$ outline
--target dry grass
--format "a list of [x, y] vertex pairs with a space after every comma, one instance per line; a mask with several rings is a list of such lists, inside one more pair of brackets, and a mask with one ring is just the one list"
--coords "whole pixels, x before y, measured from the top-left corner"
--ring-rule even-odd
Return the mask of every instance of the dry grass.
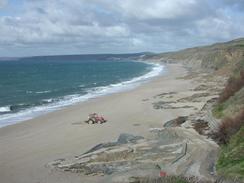
[[223, 177], [219, 177], [215, 179], [217, 180], [212, 181], [200, 180], [200, 179], [196, 177], [192, 177], [176, 176], [167, 176], [163, 177], [156, 177], [158, 178], [152, 177], [131, 177], [130, 183], [241, 183], [241, 180], [237, 179], [236, 180], [232, 179], [227, 179]]
[[238, 132], [243, 125], [244, 127], [244, 109], [242, 109], [242, 110], [238, 115], [233, 118], [224, 118], [222, 121], [220, 126], [219, 127], [217, 132], [213, 134], [214, 139], [216, 139], [219, 144], [227, 144], [229, 141], [231, 136]]
[[209, 127], [208, 122], [201, 120], [196, 121], [198, 122], [193, 123], [193, 126], [194, 128], [199, 134], [204, 135], [205, 131], [209, 129]]
[[244, 71], [243, 69], [240, 73], [239, 77], [233, 77], [229, 78], [228, 82], [220, 96], [219, 101], [219, 103], [225, 102], [227, 100], [232, 96], [244, 86]]
[[132, 183], [209, 183], [205, 181], [201, 181], [197, 178], [193, 177], [174, 176], [166, 176], [164, 177], [160, 177], [156, 178], [150, 177], [133, 177], [131, 181], [129, 182]]

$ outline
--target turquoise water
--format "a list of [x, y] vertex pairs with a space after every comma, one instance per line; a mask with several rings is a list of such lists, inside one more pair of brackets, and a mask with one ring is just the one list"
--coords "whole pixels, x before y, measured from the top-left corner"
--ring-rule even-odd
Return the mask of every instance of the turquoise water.
[[24, 58], [14, 61], [0, 61], [0, 126], [5, 126], [22, 120], [29, 119], [42, 113], [54, 110], [58, 108], [99, 96], [109, 94], [133, 87], [140, 82], [156, 75], [160, 72], [161, 67], [140, 62], [136, 62], [123, 58], [117, 60], [106, 58], [102, 58], [95, 56], [62, 56], [58, 56], [56, 57], [40, 57]]

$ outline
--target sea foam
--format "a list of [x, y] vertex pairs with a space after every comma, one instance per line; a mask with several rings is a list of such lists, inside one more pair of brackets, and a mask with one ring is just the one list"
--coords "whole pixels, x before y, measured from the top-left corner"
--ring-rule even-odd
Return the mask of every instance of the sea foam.
[[6, 106], [4, 107], [0, 107], [0, 113], [10, 112], [11, 111], [10, 106]]
[[[114, 84], [111, 84], [107, 86], [97, 87], [92, 88], [87, 90], [87, 94], [83, 95], [78, 94], [65, 96], [59, 99], [47, 99], [43, 101], [47, 103], [47, 104], [41, 106], [37, 106], [14, 113], [6, 114], [1, 115], [0, 122], [0, 127], [11, 125], [16, 123], [34, 118], [40, 115], [48, 113], [76, 103], [86, 101], [90, 99], [99, 97], [114, 93], [125, 91], [132, 89], [138, 86], [142, 83], [147, 81], [156, 76], [160, 75], [164, 69], [164, 65], [148, 63], [146, 64], [150, 64], [153, 66], [151, 70], [147, 73], [141, 76], [133, 78], [130, 80]], [[0, 112], [7, 112], [11, 111], [9, 106], [5, 106], [7, 107], [0, 107]], [[54, 101], [56, 102], [51, 102]]]

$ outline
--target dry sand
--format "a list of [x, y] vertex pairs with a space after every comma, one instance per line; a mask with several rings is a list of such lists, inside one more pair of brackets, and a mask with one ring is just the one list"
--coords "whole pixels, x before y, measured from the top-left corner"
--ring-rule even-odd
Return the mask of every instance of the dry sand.
[[[46, 167], [46, 164], [56, 159], [71, 157], [83, 153], [95, 145], [102, 142], [114, 141], [122, 133], [132, 133], [136, 135], [142, 135], [146, 136], [150, 128], [157, 127], [161, 127], [163, 123], [176, 117], [182, 115], [188, 115], [197, 109], [191, 108], [186, 108], [158, 110], [154, 109], [152, 104], [155, 100], [156, 95], [167, 92], [179, 92], [183, 93], [189, 91], [193, 88], [193, 84], [191, 80], [177, 79], [187, 74], [187, 71], [181, 65], [171, 64], [166, 67], [167, 72], [165, 75], [155, 78], [151, 81], [140, 86], [130, 91], [110, 95], [91, 100], [57, 111], [48, 114], [34, 119], [0, 129], [0, 183], [75, 183], [88, 182], [84, 178], [76, 174], [53, 171]], [[94, 125], [82, 123], [87, 119], [87, 115], [93, 112], [97, 112], [104, 115], [108, 119], [107, 123]]]

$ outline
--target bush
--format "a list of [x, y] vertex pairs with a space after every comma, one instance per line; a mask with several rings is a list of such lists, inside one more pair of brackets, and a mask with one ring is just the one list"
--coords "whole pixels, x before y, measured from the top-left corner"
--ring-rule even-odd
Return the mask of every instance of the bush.
[[236, 117], [232, 118], [224, 118], [221, 123], [221, 124], [218, 129], [216, 133], [214, 133], [213, 137], [216, 139], [219, 144], [227, 144], [229, 141], [231, 136], [238, 132], [243, 125], [244, 127], [244, 108]]
[[241, 71], [240, 72], [240, 73], [238, 77], [233, 77], [229, 78], [229, 79], [226, 86], [225, 87], [223, 91], [220, 95], [219, 99], [219, 103], [221, 103], [225, 101], [235, 94], [238, 91], [244, 86], [244, 70], [243, 70]]

